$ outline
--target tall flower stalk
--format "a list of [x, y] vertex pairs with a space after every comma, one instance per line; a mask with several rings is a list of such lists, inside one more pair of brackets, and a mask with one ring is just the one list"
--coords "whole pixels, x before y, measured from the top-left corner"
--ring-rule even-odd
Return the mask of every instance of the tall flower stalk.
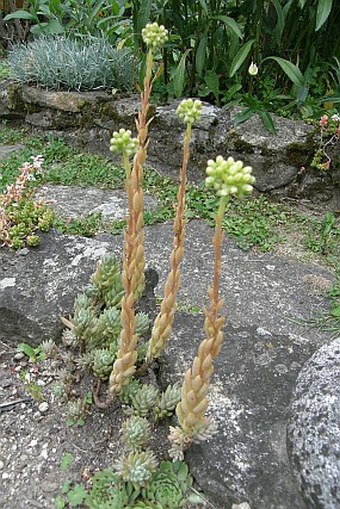
[[215, 219], [215, 232], [213, 237], [214, 257], [214, 273], [212, 286], [208, 291], [210, 303], [209, 309], [205, 310], [205, 322], [204, 326], [206, 337], [199, 346], [197, 355], [194, 360], [191, 368], [187, 370], [182, 387], [181, 399], [176, 408], [179, 427], [171, 428], [170, 437], [172, 444], [171, 455], [175, 458], [181, 458], [185, 449], [193, 442], [209, 439], [216, 430], [214, 423], [206, 414], [208, 403], [207, 395], [212, 375], [214, 371], [214, 359], [219, 354], [223, 339], [222, 329], [224, 322], [224, 317], [220, 315], [223, 305], [223, 299], [219, 297], [219, 291], [221, 272], [221, 256], [223, 241], [223, 233], [222, 224], [226, 208], [230, 195], [238, 197], [251, 193], [253, 189], [252, 185], [255, 180], [251, 173], [251, 167], [244, 167], [241, 161], [235, 162], [230, 156], [226, 162], [223, 157], [218, 156], [216, 161], [208, 160], [206, 186], [214, 188], [220, 199], [219, 207]]
[[185, 198], [187, 177], [186, 176], [190, 153], [189, 147], [190, 143], [193, 123], [201, 118], [202, 103], [198, 100], [187, 99], [182, 101], [177, 110], [177, 115], [186, 123], [186, 129], [184, 137], [183, 152], [183, 159], [180, 174], [180, 183], [177, 196], [177, 207], [174, 222], [174, 231], [173, 248], [170, 259], [170, 265], [171, 269], [167, 278], [164, 290], [164, 297], [161, 304], [160, 311], [156, 319], [153, 327], [147, 355], [147, 364], [160, 355], [167, 343], [171, 334], [176, 306], [176, 299], [180, 284], [180, 264], [183, 258], [184, 252], [184, 243], [186, 223], [185, 214]]
[[138, 135], [138, 149], [134, 158], [130, 179], [128, 181], [128, 186], [133, 197], [130, 212], [133, 210], [134, 222], [132, 226], [136, 240], [135, 252], [133, 258], [135, 265], [133, 279], [133, 290], [137, 299], [140, 296], [143, 290], [145, 282], [144, 271], [145, 266], [144, 243], [143, 213], [144, 211], [144, 199], [142, 186], [143, 176], [143, 166], [147, 157], [148, 135], [148, 128], [151, 120], [147, 120], [150, 107], [150, 98], [152, 90], [153, 80], [152, 75], [154, 64], [154, 55], [163, 45], [167, 41], [168, 33], [164, 26], [153, 23], [147, 25], [142, 31], [142, 38], [148, 49], [146, 57], [146, 69], [141, 96], [141, 106], [136, 123]]
[[124, 236], [124, 256], [122, 278], [124, 290], [124, 296], [121, 303], [121, 318], [122, 328], [117, 356], [110, 378], [109, 387], [111, 395], [120, 393], [123, 387], [136, 370], [137, 353], [136, 349], [138, 338], [136, 332], [135, 303], [137, 298], [141, 295], [144, 287], [144, 269], [145, 265], [144, 248], [144, 234], [143, 221], [144, 201], [142, 185], [143, 175], [143, 166], [147, 157], [148, 134], [149, 122], [147, 118], [150, 105], [149, 101], [152, 88], [152, 77], [154, 54], [164, 43], [167, 39], [167, 32], [163, 26], [154, 23], [146, 26], [142, 32], [143, 39], [148, 48], [146, 63], [146, 72], [144, 80], [144, 88], [141, 94], [141, 109], [138, 116], [137, 124], [138, 136], [138, 148], [134, 157], [131, 172], [129, 168], [129, 162], [123, 152], [123, 162], [127, 176], [126, 185], [129, 201], [129, 215], [127, 227]]

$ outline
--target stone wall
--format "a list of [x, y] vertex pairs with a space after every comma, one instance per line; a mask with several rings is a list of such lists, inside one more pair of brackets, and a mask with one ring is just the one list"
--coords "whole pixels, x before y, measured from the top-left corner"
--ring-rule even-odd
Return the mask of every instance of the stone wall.
[[[220, 154], [224, 156], [231, 155], [252, 166], [256, 180], [257, 191], [327, 202], [329, 208], [336, 210], [340, 208], [340, 164], [337, 170], [328, 173], [313, 169], [309, 165], [316, 147], [316, 142], [313, 135], [313, 127], [303, 122], [273, 116], [277, 131], [276, 135], [270, 134], [264, 127], [259, 117], [254, 116], [242, 125], [234, 125], [233, 118], [240, 109], [234, 108], [227, 110], [204, 103], [202, 119], [194, 128], [191, 149], [192, 155], [188, 175], [191, 181], [197, 183], [203, 179], [207, 160]], [[108, 149], [111, 132], [122, 127], [135, 130], [135, 120], [139, 105], [139, 95], [130, 96], [119, 94], [114, 96], [108, 92], [56, 92], [5, 81], [0, 86], [0, 119], [20, 119], [35, 131], [52, 132], [56, 135], [75, 145], [113, 158]], [[152, 108], [150, 114], [154, 117], [150, 132], [149, 162], [162, 173], [173, 178], [177, 178], [181, 155], [184, 127], [175, 114], [178, 101], [168, 105]], [[339, 152], [332, 154], [334, 163], [339, 163], [340, 157]]]

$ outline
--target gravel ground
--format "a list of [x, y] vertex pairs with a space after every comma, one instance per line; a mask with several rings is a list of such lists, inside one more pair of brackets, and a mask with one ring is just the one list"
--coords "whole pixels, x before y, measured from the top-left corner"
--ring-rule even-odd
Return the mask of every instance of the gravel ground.
[[[56, 398], [53, 389], [57, 379], [58, 372], [64, 365], [64, 360], [48, 360], [34, 364], [28, 361], [28, 357], [9, 348], [3, 339], [0, 343], [0, 503], [1, 509], [55, 508], [55, 496], [61, 495], [62, 485], [67, 481], [81, 483], [86, 487], [90, 487], [93, 474], [100, 469], [110, 467], [115, 459], [121, 455], [120, 430], [124, 416], [121, 410], [112, 408], [104, 411], [99, 410], [92, 405], [83, 426], [67, 426], [66, 404]], [[151, 448], [159, 453], [163, 454], [166, 447], [167, 426], [165, 426], [153, 434]], [[66, 453], [72, 454], [72, 463], [68, 469], [62, 471], [61, 462]], [[76, 389], [84, 391], [84, 381]]]

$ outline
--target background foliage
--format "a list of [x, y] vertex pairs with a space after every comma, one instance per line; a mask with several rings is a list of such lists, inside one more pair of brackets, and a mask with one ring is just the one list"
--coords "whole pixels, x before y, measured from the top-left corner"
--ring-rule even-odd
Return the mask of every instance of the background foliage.
[[[23, 8], [17, 9], [13, 3], [9, 13], [3, 12], [0, 21], [0, 33], [3, 45], [7, 47], [14, 41], [22, 41], [40, 34], [58, 34], [80, 39], [86, 36], [104, 37], [112, 45], [129, 47], [139, 56], [144, 54], [144, 49], [140, 36], [141, 30], [149, 20], [164, 24], [170, 33], [170, 38], [163, 51], [163, 80], [156, 87], [159, 96], [166, 99], [186, 95], [200, 96], [218, 104], [229, 104], [232, 100], [247, 106], [253, 111], [275, 111], [285, 115], [297, 112], [306, 116], [318, 116], [325, 104], [332, 110], [339, 101], [340, 75], [340, 40], [337, 34], [340, 23], [340, 3], [333, 0], [204, 0], [189, 1], [169, 0], [29, 0], [23, 3]], [[246, 72], [252, 60], [259, 66], [259, 75], [251, 76]]]

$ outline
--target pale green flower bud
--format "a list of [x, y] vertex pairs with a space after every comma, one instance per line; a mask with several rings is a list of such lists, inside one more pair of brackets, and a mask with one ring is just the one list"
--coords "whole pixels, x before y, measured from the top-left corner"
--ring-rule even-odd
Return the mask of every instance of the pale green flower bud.
[[163, 25], [159, 25], [155, 22], [151, 24], [147, 24], [145, 28], [142, 31], [142, 37], [145, 44], [152, 49], [156, 49], [162, 47], [168, 39], [168, 32]]
[[252, 168], [248, 166], [244, 167], [242, 161], [236, 161], [230, 156], [226, 161], [222, 156], [218, 156], [215, 161], [211, 160], [208, 160], [206, 172], [208, 176], [205, 181], [206, 187], [214, 189], [218, 196], [223, 196], [234, 195], [240, 198], [242, 195], [252, 193], [253, 189], [252, 185], [255, 181], [255, 177], [251, 174]]
[[248, 69], [248, 73], [252, 76], [254, 76], [258, 74], [258, 66], [252, 61]]
[[114, 132], [110, 141], [110, 151], [115, 152], [120, 152], [125, 153], [129, 156], [133, 156], [137, 152], [138, 146], [138, 138], [131, 138], [131, 131], [121, 128], [118, 132]]
[[194, 100], [190, 98], [182, 101], [178, 107], [176, 111], [177, 114], [180, 119], [184, 120], [185, 124], [191, 124], [191, 125], [195, 122], [199, 121], [201, 117], [202, 104], [200, 100]]

